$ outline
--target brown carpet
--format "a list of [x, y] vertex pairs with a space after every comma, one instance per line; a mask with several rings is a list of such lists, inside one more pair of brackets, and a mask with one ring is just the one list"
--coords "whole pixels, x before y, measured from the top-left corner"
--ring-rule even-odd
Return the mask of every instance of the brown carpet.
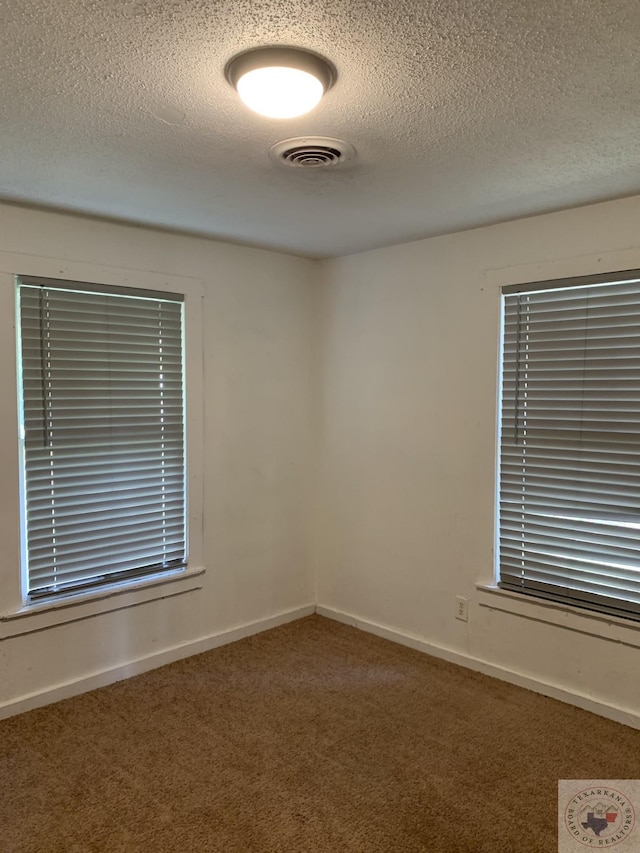
[[156, 853], [414, 853], [553, 853], [557, 848], [557, 779], [640, 778], [640, 732], [330, 621], [314, 616], [61, 703], [0, 722], [0, 850], [4, 853], [69, 853], [144, 851]]

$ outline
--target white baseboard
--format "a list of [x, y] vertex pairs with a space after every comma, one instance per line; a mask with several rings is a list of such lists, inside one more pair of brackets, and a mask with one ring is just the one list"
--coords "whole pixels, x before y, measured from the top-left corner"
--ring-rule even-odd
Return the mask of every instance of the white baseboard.
[[315, 613], [315, 606], [311, 604], [285, 612], [194, 641], [178, 645], [137, 659], [118, 666], [62, 683], [45, 690], [23, 696], [0, 705], [0, 719], [2, 719], [114, 683], [162, 666], [180, 659], [199, 654], [215, 648], [268, 630]]
[[318, 605], [315, 611], [320, 615], [355, 627], [364, 631], [447, 661], [558, 700], [634, 728], [640, 729], [640, 715], [633, 711], [595, 700], [589, 697], [491, 663], [421, 639], [331, 608]]
[[0, 705], [0, 720], [5, 718], [114, 683], [162, 666], [271, 629], [317, 612], [321, 616], [350, 625], [367, 632], [455, 664], [468, 668], [572, 705], [640, 730], [640, 715], [630, 710], [617, 707], [520, 673], [401, 632], [397, 630], [321, 605], [315, 606], [311, 604], [194, 641], [175, 646], [115, 667], [62, 683], [42, 691], [22, 696]]

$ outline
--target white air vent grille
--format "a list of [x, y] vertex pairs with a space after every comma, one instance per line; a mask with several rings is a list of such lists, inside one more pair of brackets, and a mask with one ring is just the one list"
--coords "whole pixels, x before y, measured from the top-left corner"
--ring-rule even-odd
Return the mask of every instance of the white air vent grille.
[[285, 140], [276, 144], [271, 148], [270, 153], [273, 159], [280, 163], [299, 168], [312, 169], [336, 166], [352, 158], [355, 152], [352, 146], [341, 140], [322, 137], [304, 137]]
[[333, 165], [339, 161], [342, 156], [340, 151], [334, 148], [327, 146], [298, 146], [285, 150], [281, 155], [281, 159], [285, 161], [290, 165], [302, 167], [315, 167], [320, 166]]

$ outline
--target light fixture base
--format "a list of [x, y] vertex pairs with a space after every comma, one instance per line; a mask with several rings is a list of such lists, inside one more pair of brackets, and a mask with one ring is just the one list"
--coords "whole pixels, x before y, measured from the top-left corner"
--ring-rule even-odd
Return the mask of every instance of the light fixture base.
[[306, 49], [286, 46], [270, 46], [250, 49], [238, 54], [230, 59], [225, 68], [225, 77], [235, 89], [240, 78], [251, 71], [266, 67], [284, 67], [305, 71], [320, 80], [325, 92], [334, 84], [337, 78], [337, 72], [334, 66], [322, 56]]

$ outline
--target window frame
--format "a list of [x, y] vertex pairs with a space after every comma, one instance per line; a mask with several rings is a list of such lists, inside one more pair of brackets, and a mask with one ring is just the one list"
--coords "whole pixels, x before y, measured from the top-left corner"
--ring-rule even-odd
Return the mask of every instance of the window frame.
[[[16, 335], [19, 391], [20, 473], [22, 556], [23, 597], [31, 602], [56, 599], [67, 594], [101, 588], [148, 577], [160, 577], [185, 570], [188, 566], [186, 495], [186, 464], [184, 370], [184, 298], [182, 294], [127, 288], [109, 287], [88, 282], [38, 278], [18, 275], [16, 279]], [[52, 469], [48, 451], [49, 409], [53, 405], [54, 418], [67, 418], [74, 405], [69, 406], [63, 394], [73, 388], [77, 365], [95, 352], [103, 382], [108, 381], [108, 396], [116, 388], [122, 402], [129, 398], [126, 384], [113, 386], [107, 378], [111, 371], [111, 361], [107, 370], [102, 352], [92, 349], [91, 342], [81, 354], [65, 340], [64, 325], [71, 322], [79, 333], [84, 320], [90, 323], [114, 313], [114, 320], [98, 320], [108, 331], [108, 341], [117, 340], [124, 333], [128, 345], [144, 346], [143, 364], [162, 370], [159, 364], [163, 359], [154, 345], [150, 351], [146, 342], [149, 333], [158, 334], [158, 311], [167, 324], [179, 325], [173, 334], [174, 362], [173, 374], [181, 383], [169, 401], [180, 404], [179, 447], [172, 458], [180, 461], [180, 481], [170, 495], [174, 502], [179, 498], [178, 509], [171, 511], [155, 497], [149, 498], [156, 514], [168, 515], [174, 527], [179, 521], [181, 534], [173, 549], [176, 555], [163, 567], [158, 559], [159, 535], [157, 520], [144, 528], [146, 535], [153, 537], [153, 548], [147, 554], [156, 561], [146, 566], [130, 562], [130, 555], [121, 554], [122, 568], [109, 567], [106, 554], [116, 542], [110, 536], [103, 546], [97, 563], [83, 561], [74, 580], [57, 581], [51, 567], [55, 565], [54, 524], [69, 522], [65, 513], [55, 523], [49, 507], [50, 487], [43, 492], [42, 480], [43, 462], [47, 465], [47, 481], [53, 475], [63, 488], [59, 500], [73, 500], [72, 517], [89, 498], [76, 479], [83, 474], [74, 467], [75, 459], [91, 464], [91, 454], [87, 457], [76, 443], [64, 438], [64, 428], [60, 437], [62, 444], [55, 455], [59, 460]], [[116, 422], [122, 418], [112, 410], [96, 419], [96, 409], [82, 402], [82, 418], [91, 415], [94, 428], [113, 430], [114, 424], [120, 433], [126, 432], [114, 446], [112, 438], [101, 438], [100, 457], [107, 453], [111, 463], [122, 454], [130, 455], [139, 436], [138, 427]], [[161, 391], [155, 380], [145, 377], [145, 389], [158, 395], [150, 399], [152, 409], [144, 411], [145, 442], [150, 442], [156, 465], [166, 453], [159, 454], [155, 410], [160, 404]], [[54, 394], [49, 403], [50, 394], [45, 393], [45, 364], [52, 354], [55, 360], [62, 351], [71, 356], [72, 373], [65, 369], [59, 374], [55, 367], [52, 375]], [[52, 305], [54, 320], [51, 351], [43, 341], [42, 298]], [[52, 538], [44, 556], [38, 560], [30, 554], [29, 542], [44, 536], [44, 542]], [[29, 523], [28, 500], [36, 500], [40, 513], [47, 512], [40, 522]], [[111, 508], [103, 507], [93, 529], [98, 536]], [[145, 488], [140, 480], [128, 473], [126, 477], [127, 489]], [[147, 337], [137, 330], [132, 334], [127, 327], [134, 321], [130, 318], [139, 318]], [[40, 332], [33, 329], [34, 313], [40, 304]], [[74, 524], [70, 536], [85, 535], [81, 524]], [[37, 406], [38, 415], [27, 409], [27, 399]], [[122, 526], [130, 527], [132, 514], [128, 512]], [[95, 405], [100, 410], [106, 404], [99, 399]], [[61, 567], [65, 572], [71, 568], [65, 560]], [[119, 352], [117, 342], [113, 350], [117, 361]], [[121, 506], [117, 498], [113, 503], [113, 510]], [[25, 357], [32, 362], [26, 373]], [[35, 579], [37, 572], [42, 576], [39, 586]], [[32, 442], [26, 443], [27, 434], [32, 435]], [[71, 450], [74, 462], [68, 459]], [[70, 483], [74, 492], [67, 492]], [[82, 422], [75, 422], [76, 430]], [[172, 372], [169, 362], [166, 369]], [[28, 384], [28, 374], [33, 376]]]
[[[0, 413], [0, 439], [7, 448], [14, 447], [15, 453], [7, 452], [1, 470], [3, 487], [0, 491], [0, 531], [6, 544], [5, 558], [0, 565], [0, 639], [107, 612], [200, 589], [204, 570], [203, 497], [204, 442], [203, 431], [204, 384], [203, 367], [203, 283], [200, 279], [148, 271], [2, 252], [0, 256], [0, 316], [5, 324], [0, 335], [0, 379], [8, 397], [13, 393], [16, 406], [8, 405]], [[32, 602], [26, 596], [20, 516], [20, 471], [18, 451], [20, 445], [18, 429], [19, 394], [16, 327], [17, 294], [16, 279], [18, 275], [94, 283], [98, 285], [184, 294], [184, 370], [186, 469], [186, 503], [188, 567], [170, 575], [153, 575]]]

